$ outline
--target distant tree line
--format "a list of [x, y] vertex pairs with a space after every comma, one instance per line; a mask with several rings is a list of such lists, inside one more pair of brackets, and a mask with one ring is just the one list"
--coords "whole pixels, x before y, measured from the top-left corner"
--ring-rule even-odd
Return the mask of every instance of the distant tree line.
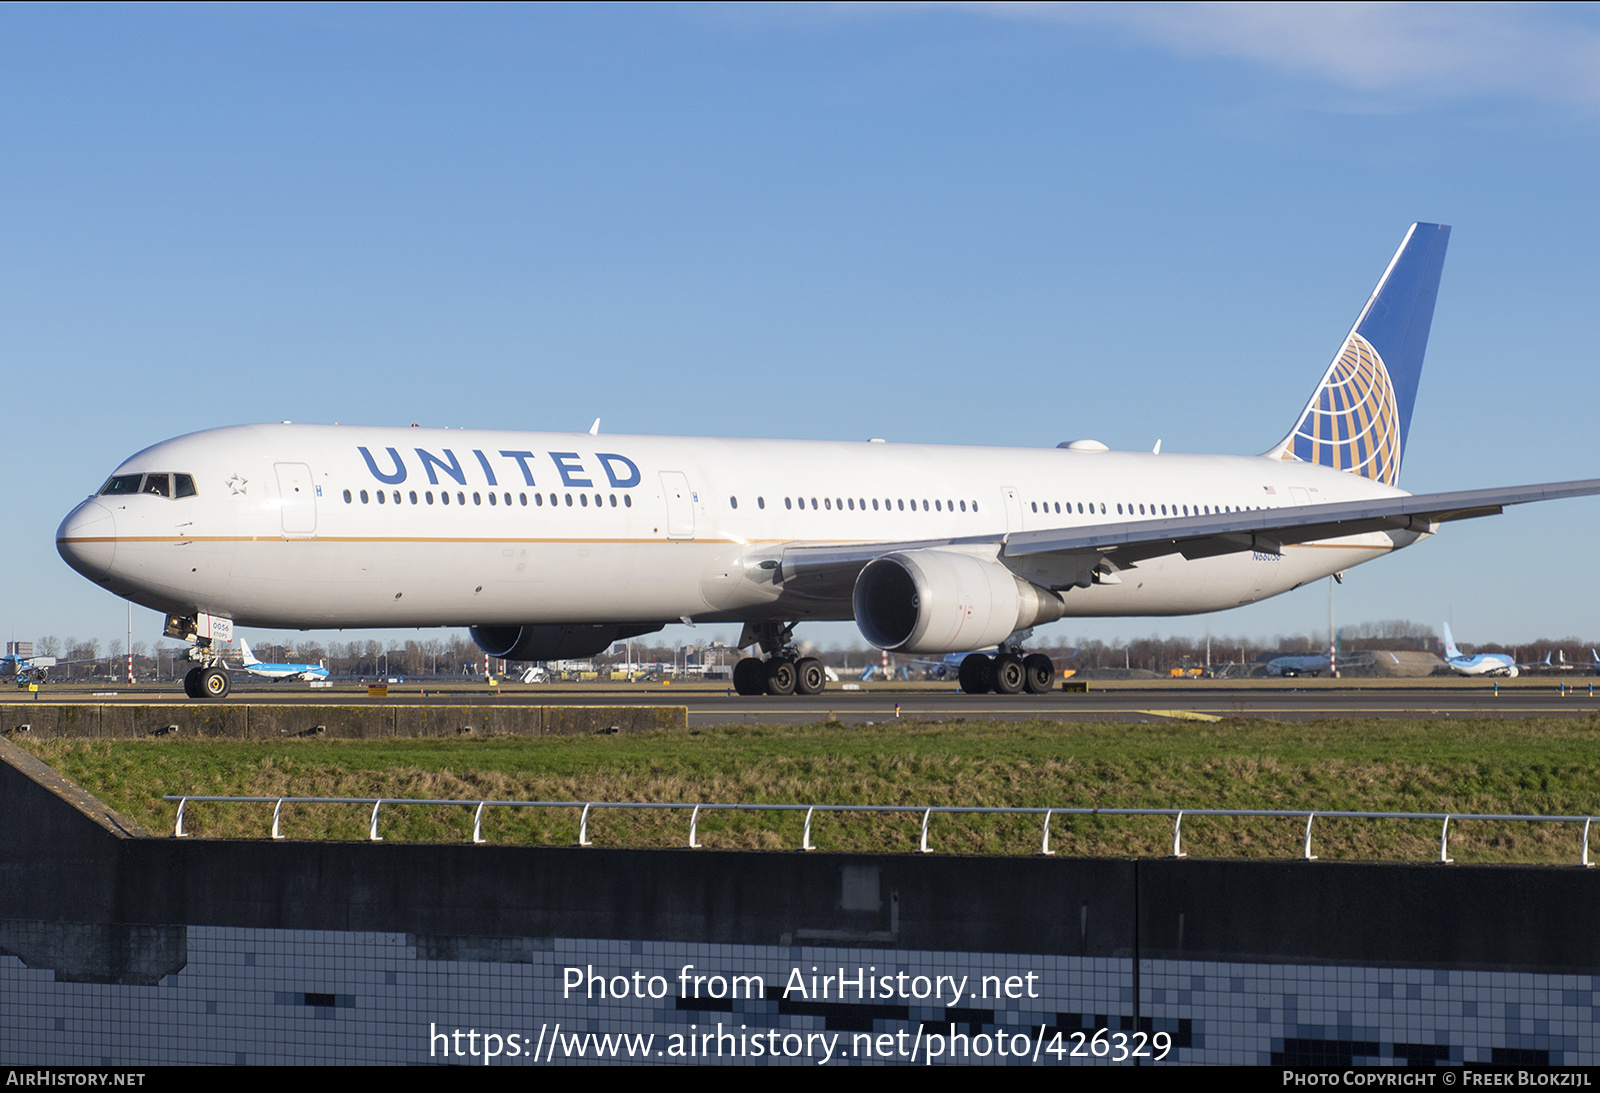
[[[262, 642], [251, 646], [258, 659], [271, 662], [324, 663], [333, 676], [376, 678], [383, 677], [482, 676], [485, 656], [463, 631], [423, 640]], [[1061, 639], [1030, 647], [1077, 668], [1130, 668], [1165, 672], [1172, 669], [1207, 665], [1208, 639], [1153, 636], [1110, 641]], [[34, 653], [68, 662], [51, 671], [52, 678], [63, 680], [126, 679], [127, 666], [125, 642], [47, 635], [36, 640]], [[1422, 651], [1442, 655], [1442, 641], [1435, 627], [1406, 620], [1385, 620], [1349, 625], [1338, 632], [1341, 653], [1383, 650]], [[1246, 664], [1289, 653], [1326, 653], [1328, 639], [1326, 631], [1251, 638], [1219, 634], [1209, 639], [1210, 665]], [[1563, 652], [1568, 660], [1588, 662], [1590, 648], [1600, 648], [1600, 640], [1570, 637], [1515, 644], [1461, 642], [1462, 651], [1507, 653], [1526, 664]], [[744, 654], [730, 647], [650, 644], [635, 639], [630, 650], [634, 663], [731, 663]], [[189, 670], [184, 645], [160, 640], [154, 647], [137, 641], [132, 648], [136, 679], [174, 679]], [[859, 644], [823, 649], [806, 646], [806, 652], [836, 669], [859, 669], [880, 659], [879, 651]], [[625, 644], [620, 643], [593, 660], [602, 667], [621, 665], [629, 656]]]

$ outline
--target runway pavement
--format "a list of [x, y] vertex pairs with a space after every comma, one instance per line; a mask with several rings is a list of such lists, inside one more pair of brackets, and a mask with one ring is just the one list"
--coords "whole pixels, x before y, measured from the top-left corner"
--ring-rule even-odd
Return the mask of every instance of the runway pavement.
[[[968, 696], [946, 683], [870, 685], [847, 691], [836, 683], [818, 697], [740, 697], [726, 687], [710, 685], [604, 684], [489, 686], [457, 680], [442, 684], [418, 681], [390, 686], [388, 697], [369, 697], [365, 687], [348, 684], [313, 691], [300, 684], [245, 684], [225, 702], [342, 705], [377, 703], [461, 705], [492, 704], [594, 705], [603, 706], [660, 705], [687, 706], [690, 727], [736, 724], [806, 724], [832, 719], [851, 724], [879, 723], [899, 717], [938, 721], [1043, 719], [1145, 721], [1163, 719], [1204, 721], [1240, 717], [1290, 721], [1345, 717], [1405, 718], [1587, 716], [1600, 712], [1600, 695], [1594, 694], [1594, 679], [1519, 681], [1513, 685], [1471, 681], [1386, 681], [1381, 685], [1329, 681], [1229, 684], [1217, 681], [1090, 684], [1087, 693], [1056, 692], [1039, 696]], [[180, 686], [170, 685], [103, 686], [47, 685], [39, 695], [46, 702], [126, 703], [185, 702]], [[0, 702], [31, 702], [31, 693], [0, 692]]]

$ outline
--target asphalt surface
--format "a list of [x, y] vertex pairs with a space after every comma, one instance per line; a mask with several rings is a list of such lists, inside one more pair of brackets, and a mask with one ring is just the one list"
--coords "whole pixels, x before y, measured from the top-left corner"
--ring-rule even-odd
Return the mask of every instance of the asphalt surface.
[[[1600, 712], [1592, 676], [1521, 681], [1498, 686], [1481, 680], [1385, 681], [1381, 684], [1342, 684], [1332, 681], [1249, 683], [1234, 685], [1216, 681], [1089, 684], [1088, 692], [1056, 692], [1038, 696], [965, 696], [951, 683], [864, 685], [848, 691], [836, 683], [816, 697], [740, 697], [728, 688], [710, 685], [608, 684], [491, 687], [454, 681], [441, 685], [418, 681], [390, 685], [388, 697], [369, 697], [364, 687], [344, 683], [325, 690], [310, 690], [303, 684], [243, 684], [225, 702], [233, 703], [342, 705], [376, 703], [457, 705], [514, 704], [623, 706], [640, 705], [687, 706], [690, 727], [736, 724], [806, 724], [834, 719], [851, 724], [879, 723], [899, 717], [927, 720], [1206, 720], [1243, 717], [1288, 721], [1349, 717], [1405, 718], [1587, 716]], [[38, 701], [100, 703], [189, 703], [178, 685], [90, 686], [50, 684], [40, 690]], [[32, 693], [0, 692], [0, 702], [34, 702]]]

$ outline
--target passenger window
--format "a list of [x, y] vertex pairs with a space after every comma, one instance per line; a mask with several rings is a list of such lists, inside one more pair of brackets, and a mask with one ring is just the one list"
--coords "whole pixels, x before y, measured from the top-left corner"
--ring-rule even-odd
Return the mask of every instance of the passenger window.
[[343, 499], [346, 504], [352, 503], [352, 494], [350, 490], [346, 489], [343, 492]]
[[386, 504], [387, 502], [386, 494], [382, 491], [376, 491], [375, 495], [376, 499], [379, 504]]
[[[495, 506], [497, 503], [497, 497], [492, 491], [488, 495], [488, 501], [491, 506]], [[476, 493], [475, 498], [476, 500]]]
[[507, 492], [503, 494], [503, 501], [506, 506], [510, 506], [512, 503], [511, 493]]
[[534, 494], [534, 501], [536, 506], [542, 507], [544, 502], [542, 494]]
[[572, 496], [570, 493], [565, 495], [565, 502], [567, 507], [572, 507], [573, 503]]
[[792, 510], [792, 503], [791, 498], [785, 496], [784, 501], [786, 510]]
[[624, 507], [631, 508], [631, 495], [625, 494], [623, 498]]
[[520, 505], [526, 508], [528, 501], [526, 493], [519, 493], [518, 496]]
[[825, 509], [832, 510], [832, 503], [831, 499], [824, 498], [823, 501]]
[[730, 508], [736, 510], [738, 505], [736, 496], [730, 496]]
[[579, 500], [581, 507], [587, 507], [588, 505], [587, 495], [579, 494]]
[[409, 491], [409, 500], [412, 505], [416, 505], [418, 502], [418, 494], [414, 491]]
[[396, 490], [393, 493], [393, 502], [397, 505], [401, 503], [401, 496], [400, 491]]
[[481, 495], [475, 491], [472, 495], [474, 505], [481, 505]]
[[450, 503], [450, 498], [448, 492], [444, 491], [441, 491], [440, 498], [441, 503], [447, 507]]
[[[764, 510], [764, 497], [758, 496], [758, 509]], [[615, 504], [615, 500], [613, 496], [613, 504]]]
[[610, 507], [617, 507], [617, 498], [615, 494], [611, 494], [609, 497], [609, 501]]
[[426, 503], [430, 506], [434, 504], [434, 496], [431, 491], [426, 491], [424, 495]]
[[361, 503], [366, 504], [370, 501], [367, 490], [361, 490], [359, 494]]

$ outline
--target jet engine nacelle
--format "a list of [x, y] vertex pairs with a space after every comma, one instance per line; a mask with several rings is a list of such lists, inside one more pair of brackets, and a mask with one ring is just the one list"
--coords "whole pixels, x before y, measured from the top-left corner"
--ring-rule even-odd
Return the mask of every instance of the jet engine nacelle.
[[616, 641], [661, 630], [662, 624], [558, 624], [542, 625], [471, 627], [469, 633], [473, 641], [490, 657], [516, 661], [539, 661], [581, 659], [604, 652]]
[[997, 644], [1015, 631], [1059, 619], [1065, 607], [1057, 594], [1023, 580], [996, 561], [950, 550], [930, 549], [893, 553], [874, 560], [862, 569], [853, 591], [854, 618], [864, 637], [879, 648], [910, 653], [938, 654], [983, 648]]

